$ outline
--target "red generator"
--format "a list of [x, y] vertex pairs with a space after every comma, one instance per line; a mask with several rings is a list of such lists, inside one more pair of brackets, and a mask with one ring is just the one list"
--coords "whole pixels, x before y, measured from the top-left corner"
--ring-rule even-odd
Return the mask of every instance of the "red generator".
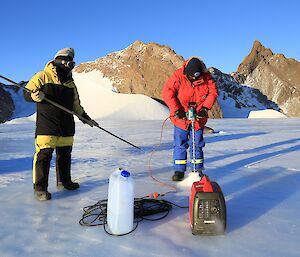
[[226, 225], [226, 206], [224, 196], [219, 185], [215, 182], [211, 182], [205, 174], [200, 181], [194, 182], [192, 186], [189, 204], [190, 222], [193, 235], [222, 235], [225, 233]]

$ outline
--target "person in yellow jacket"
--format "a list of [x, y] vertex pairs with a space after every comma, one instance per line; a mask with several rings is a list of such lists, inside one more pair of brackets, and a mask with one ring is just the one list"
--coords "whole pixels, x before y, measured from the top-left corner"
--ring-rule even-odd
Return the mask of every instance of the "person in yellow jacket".
[[54, 149], [56, 150], [56, 165], [57, 187], [59, 189], [76, 190], [80, 185], [71, 180], [71, 156], [73, 141], [73, 137], [75, 133], [74, 116], [43, 100], [45, 97], [61, 105], [89, 121], [83, 123], [87, 123], [91, 126], [96, 126], [99, 124], [90, 118], [86, 113], [81, 105], [77, 89], [72, 77], [72, 70], [75, 66], [74, 57], [75, 53], [73, 48], [65, 48], [58, 51], [53, 60], [49, 61], [46, 65], [43, 71], [36, 73], [31, 79], [26, 86], [32, 93], [24, 91], [24, 98], [28, 101], [37, 103], [37, 116], [36, 121], [35, 144], [36, 151], [34, 156], [33, 165], [33, 181], [35, 197], [41, 201], [51, 199], [51, 195], [48, 191], [48, 182], [50, 163]]

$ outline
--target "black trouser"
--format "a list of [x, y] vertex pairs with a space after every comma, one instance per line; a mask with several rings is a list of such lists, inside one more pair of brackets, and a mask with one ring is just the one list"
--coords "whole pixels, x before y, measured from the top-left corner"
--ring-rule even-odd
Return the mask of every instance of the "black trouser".
[[60, 182], [64, 183], [68, 183], [71, 182], [71, 158], [72, 146], [67, 146], [63, 147], [56, 147], [56, 170], [57, 184]]
[[44, 148], [46, 149], [42, 149], [37, 153], [35, 163], [35, 168], [34, 189], [38, 191], [46, 191], [48, 187], [48, 179], [49, 175], [50, 163], [52, 158], [53, 148]]
[[[38, 191], [46, 191], [48, 187], [48, 181], [50, 166], [51, 161], [54, 148], [45, 148], [40, 150], [37, 154], [35, 164], [35, 178], [34, 189]], [[56, 170], [57, 182], [67, 183], [71, 181], [71, 158], [72, 146], [66, 146], [62, 147], [56, 147]]]

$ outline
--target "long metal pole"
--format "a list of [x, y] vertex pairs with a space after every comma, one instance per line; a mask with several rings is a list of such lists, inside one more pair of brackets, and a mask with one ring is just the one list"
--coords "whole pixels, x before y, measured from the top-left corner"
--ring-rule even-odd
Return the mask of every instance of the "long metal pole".
[[[92, 127], [94, 127], [93, 126], [89, 124], [89, 120], [85, 118], [80, 115], [76, 114], [75, 112], [70, 110], [59, 104], [53, 101], [46, 97], [42, 100], [46, 100], [45, 101], [70, 114], [77, 116], [79, 119], [84, 121]], [[136, 148], [141, 150], [141, 148], [140, 148], [120, 137], [99, 126], [100, 125], [94, 125], [98, 128], [111, 135], [128, 144]], [[1, 78], [11, 83], [25, 91], [29, 93], [33, 93], [32, 91], [24, 87], [23, 87], [14, 81], [8, 78], [1, 75], [0, 74], [0, 78]]]
[[192, 146], [193, 150], [192, 148], [193, 154], [193, 172], [196, 172], [196, 161], [195, 146], [195, 131], [194, 120], [192, 120]]

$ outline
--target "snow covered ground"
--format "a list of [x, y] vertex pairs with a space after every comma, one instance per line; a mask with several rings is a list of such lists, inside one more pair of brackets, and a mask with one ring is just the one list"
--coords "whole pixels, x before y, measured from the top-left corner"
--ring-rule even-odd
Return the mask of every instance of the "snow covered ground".
[[[261, 119], [234, 119], [210, 120], [208, 126], [214, 128], [217, 133], [205, 136], [206, 145], [204, 149], [206, 173], [213, 180], [218, 182], [222, 188], [226, 199], [228, 215], [226, 236], [193, 236], [190, 231], [188, 209], [174, 208], [166, 218], [157, 222], [143, 221], [133, 233], [122, 237], [107, 236], [102, 227], [82, 227], [78, 223], [83, 213], [82, 208], [107, 198], [108, 178], [118, 167], [122, 167], [132, 173], [135, 181], [135, 197], [141, 197], [156, 192], [163, 193], [171, 190], [154, 181], [150, 176], [148, 163], [153, 147], [158, 144], [162, 122], [168, 115], [168, 109], [150, 98], [142, 95], [116, 94], [111, 82], [96, 71], [84, 74], [74, 74], [82, 105], [91, 117], [95, 118], [102, 127], [140, 147], [141, 151], [126, 144], [96, 128], [91, 128], [78, 121], [72, 160], [72, 169], [73, 179], [81, 184], [80, 190], [74, 192], [58, 191], [55, 186], [55, 155], [52, 161], [49, 183], [49, 190], [52, 194], [52, 201], [39, 202], [34, 199], [31, 174], [34, 145], [35, 115], [25, 118], [19, 118], [31, 115], [35, 109], [35, 104], [25, 103], [20, 93], [15, 96], [16, 110], [13, 120], [4, 124], [0, 124], [0, 257], [31, 257], [48, 256], [52, 257], [137, 256], [178, 256], [259, 257], [263, 256], [282, 257], [300, 256], [300, 222], [298, 216], [300, 205], [300, 132], [300, 119], [263, 119], [275, 116], [266, 112], [260, 113]], [[161, 147], [157, 149], [151, 160], [152, 175], [162, 182], [177, 186], [177, 193], [168, 194], [163, 198], [183, 206], [188, 205], [191, 177], [180, 183], [171, 182], [173, 125], [168, 121], [163, 132], [163, 141]], [[223, 107], [229, 111], [236, 111], [228, 103]]]
[[[165, 219], [153, 222], [143, 221], [133, 233], [122, 237], [107, 236], [102, 227], [82, 227], [78, 223], [83, 213], [82, 208], [107, 197], [108, 177], [117, 167], [122, 167], [132, 172], [136, 187], [135, 197], [144, 196], [155, 191], [162, 193], [170, 190], [149, 178], [148, 163], [151, 150], [158, 143], [162, 121], [113, 121], [97, 119], [101, 126], [141, 147], [140, 151], [106, 134], [100, 130], [78, 123], [74, 146], [72, 166], [73, 178], [82, 185], [77, 192], [58, 191], [55, 186], [54, 158], [50, 169], [49, 190], [52, 194], [52, 201], [37, 202], [33, 196], [31, 173], [35, 124], [30, 119], [17, 119], [0, 126], [0, 217], [0, 257], [26, 257], [48, 256], [59, 257], [129, 256], [196, 257], [203, 256], [241, 257], [259, 257], [263, 256], [282, 257], [295, 257], [300, 255], [300, 222], [299, 218], [300, 200], [300, 119], [234, 119], [210, 120], [208, 125], [215, 129], [217, 133], [205, 136], [206, 145], [204, 149], [206, 173], [221, 186], [226, 199], [228, 215], [228, 225], [226, 235], [205, 237], [192, 235], [190, 231], [188, 209], [173, 208], [170, 214]], [[190, 187], [181, 186], [171, 181], [172, 172], [172, 143], [173, 127], [168, 121], [163, 132], [163, 142], [152, 158], [151, 167], [155, 178], [178, 187], [177, 193], [165, 195], [165, 199], [181, 205], [187, 205]]]

